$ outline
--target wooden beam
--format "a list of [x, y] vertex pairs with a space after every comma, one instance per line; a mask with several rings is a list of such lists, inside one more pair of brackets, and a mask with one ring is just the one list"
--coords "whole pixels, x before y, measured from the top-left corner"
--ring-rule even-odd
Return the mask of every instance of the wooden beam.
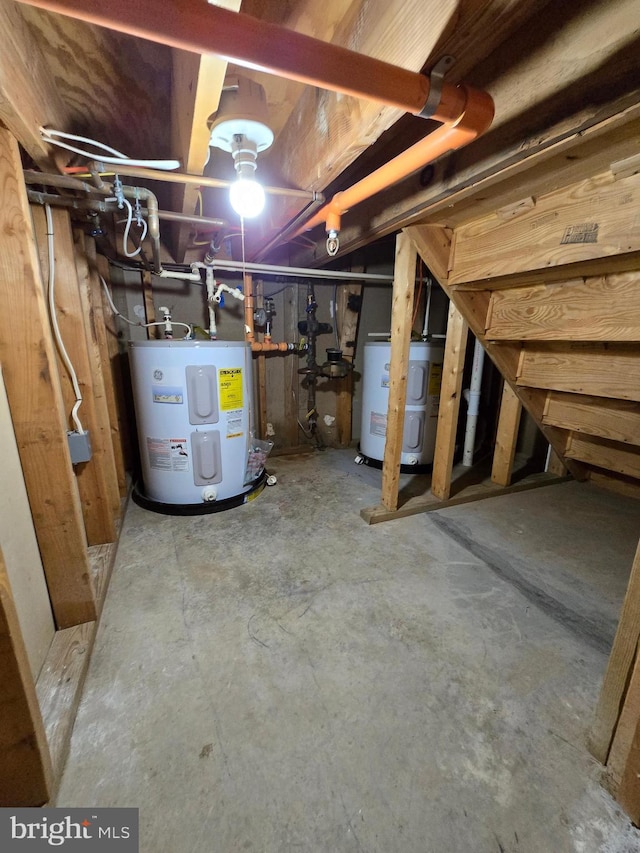
[[616, 181], [611, 173], [607, 172], [591, 179], [537, 198], [535, 209], [507, 222], [492, 214], [456, 229], [456, 243], [450, 283], [454, 284], [546, 269], [567, 264], [589, 261], [640, 250], [640, 236], [636, 224], [636, 212], [640, 199], [640, 174]]
[[44, 805], [50, 798], [53, 779], [51, 760], [35, 688], [2, 554], [0, 550], [0, 680], [2, 687], [0, 698], [0, 807], [23, 807]]
[[409, 235], [403, 232], [397, 236], [395, 258], [391, 322], [389, 392], [382, 480], [381, 502], [386, 509], [393, 511], [397, 509], [403, 437], [404, 417], [406, 398], [406, 382], [408, 373], [412, 315], [415, 286], [415, 273], [417, 252]]
[[640, 445], [640, 406], [634, 402], [570, 394], [553, 391], [548, 394], [547, 403], [543, 417], [543, 423], [614, 441], [636, 445]]
[[[92, 448], [92, 459], [74, 467], [79, 491], [88, 545], [94, 545], [113, 541], [115, 537], [115, 525], [109, 498], [107, 474], [104, 464], [104, 452], [101, 432], [102, 426], [97, 413], [94, 383], [85, 333], [84, 312], [76, 270], [74, 246], [69, 214], [65, 209], [51, 210], [55, 250], [55, 298], [58, 323], [63, 342], [75, 371], [82, 396], [82, 404], [78, 411], [83, 427], [89, 431]], [[43, 277], [48, 282], [49, 262], [47, 228], [44, 208], [35, 205], [32, 212]], [[58, 353], [58, 368], [68, 419], [68, 429], [76, 429], [69, 416], [77, 400], [68, 369]]]
[[[217, 111], [228, 65], [227, 61], [213, 54], [201, 55], [175, 49], [172, 52], [172, 77], [171, 124], [172, 148], [183, 164], [183, 170], [191, 174], [202, 174], [208, 158], [210, 133], [206, 120]], [[187, 214], [193, 214], [196, 207], [198, 187], [176, 184], [172, 188], [172, 203], [174, 209]], [[186, 253], [191, 226], [176, 225], [173, 258], [180, 264]], [[213, 4], [235, 11], [240, 11], [241, 0], [213, 0]]]
[[640, 342], [640, 272], [633, 272], [569, 280], [546, 285], [505, 289], [492, 293], [489, 325], [486, 334], [488, 340], [554, 340]]
[[558, 343], [554, 344], [527, 344], [524, 348], [517, 380], [517, 385], [627, 400], [640, 401], [640, 354], [636, 346], [614, 345], [609, 346], [595, 344], [575, 345]]
[[432, 494], [440, 500], [446, 500], [450, 497], [454, 456], [463, 376], [468, 335], [467, 323], [452, 301], [449, 310], [437, 428], [431, 488]]
[[[290, 185], [321, 191], [401, 116], [401, 111], [370, 101], [366, 101], [307, 86], [275, 145], [269, 160]], [[366, 14], [349, 14], [336, 30], [332, 42], [369, 56], [399, 65], [408, 70], [420, 71], [437, 41], [454, 24], [458, 3], [451, 0], [425, 6], [423, 0], [370, 0]]]
[[33, 231], [31, 216], [22, 178], [22, 166], [17, 143], [9, 132], [0, 128], [0, 184], [3, 189], [3, 203], [0, 213], [0, 315], [11, 318], [12, 334], [0, 336], [0, 357], [35, 528], [55, 617], [60, 628], [95, 619], [95, 604], [88, 568], [86, 537], [79, 498], [68, 447], [66, 419]]
[[509, 382], [505, 381], [503, 387], [491, 476], [492, 482], [502, 486], [508, 486], [511, 482], [513, 463], [515, 455], [522, 410], [522, 405], [520, 401]]
[[589, 741], [590, 748], [595, 757], [603, 764], [607, 763], [610, 748], [624, 701], [640, 637], [640, 544], [639, 544], [632, 567], [615, 637], [599, 697]]
[[6, 0], [0, 6], [0, 122], [8, 129], [39, 165], [45, 168], [51, 167], [50, 148], [42, 140], [39, 129], [42, 125], [64, 130], [69, 123], [70, 110], [60, 96], [55, 78], [51, 75], [40, 45], [25, 21], [19, 4]]

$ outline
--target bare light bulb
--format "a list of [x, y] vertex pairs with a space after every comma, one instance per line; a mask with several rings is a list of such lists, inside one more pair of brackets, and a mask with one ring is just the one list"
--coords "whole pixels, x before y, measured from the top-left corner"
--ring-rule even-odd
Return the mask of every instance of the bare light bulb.
[[265, 193], [263, 188], [254, 178], [247, 178], [240, 175], [230, 188], [230, 202], [235, 212], [243, 218], [254, 218], [264, 211], [265, 201]]

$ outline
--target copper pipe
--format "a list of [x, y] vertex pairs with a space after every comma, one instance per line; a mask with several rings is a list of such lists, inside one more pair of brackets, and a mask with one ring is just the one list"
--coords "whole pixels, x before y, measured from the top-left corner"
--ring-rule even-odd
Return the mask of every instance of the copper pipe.
[[252, 352], [284, 352], [293, 351], [297, 348], [295, 344], [290, 344], [286, 342], [274, 342], [269, 338], [261, 342], [255, 340], [254, 312], [253, 277], [249, 274], [244, 274], [244, 304], [245, 326], [245, 341], [250, 344]]
[[[167, 183], [177, 183], [186, 185], [211, 188], [228, 189], [233, 185], [234, 181], [221, 179], [188, 173], [171, 172], [142, 167], [119, 165], [115, 167], [95, 161], [89, 167], [97, 167], [98, 173], [103, 175], [116, 174], [123, 176], [154, 180]], [[324, 202], [324, 197], [318, 192], [282, 187], [264, 186], [264, 192], [270, 195], [297, 198], [314, 201], [318, 199]], [[64, 169], [65, 174], [76, 175], [90, 175], [88, 168], [83, 166], [71, 166]]]
[[[427, 76], [255, 18], [196, 0], [162, 3], [157, 0], [63, 0], [20, 0], [26, 4], [176, 48], [201, 54], [214, 53], [235, 64], [344, 94], [375, 101], [419, 116], [426, 106], [431, 86]], [[454, 86], [444, 82], [440, 99], [430, 117], [442, 122], [455, 120], [460, 111], [460, 91]]]
[[339, 192], [292, 235], [291, 239], [324, 222], [327, 232], [340, 232], [341, 215], [357, 204], [405, 178], [442, 155], [468, 144], [490, 126], [494, 112], [493, 101], [487, 93], [464, 86], [459, 86], [464, 95], [462, 111], [454, 122], [445, 124], [346, 190]]

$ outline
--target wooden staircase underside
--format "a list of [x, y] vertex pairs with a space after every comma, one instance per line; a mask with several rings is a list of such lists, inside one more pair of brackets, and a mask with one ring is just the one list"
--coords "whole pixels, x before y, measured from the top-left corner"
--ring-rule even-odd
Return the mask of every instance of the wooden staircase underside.
[[578, 479], [602, 475], [635, 484], [640, 476], [640, 176], [631, 167], [618, 173], [610, 170], [575, 184], [504, 208], [452, 228], [435, 224], [413, 226], [407, 229], [412, 241], [468, 325], [571, 473]]

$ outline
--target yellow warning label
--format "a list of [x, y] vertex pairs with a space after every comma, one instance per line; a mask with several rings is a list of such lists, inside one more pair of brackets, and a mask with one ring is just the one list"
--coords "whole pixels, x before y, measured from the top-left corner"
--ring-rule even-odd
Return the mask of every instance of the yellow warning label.
[[218, 373], [219, 377], [219, 394], [220, 410], [225, 411], [243, 408], [243, 393], [242, 368], [231, 368], [227, 369], [219, 369]]
[[429, 388], [428, 392], [429, 396], [440, 396], [442, 377], [442, 364], [432, 364], [431, 367], [429, 379]]

